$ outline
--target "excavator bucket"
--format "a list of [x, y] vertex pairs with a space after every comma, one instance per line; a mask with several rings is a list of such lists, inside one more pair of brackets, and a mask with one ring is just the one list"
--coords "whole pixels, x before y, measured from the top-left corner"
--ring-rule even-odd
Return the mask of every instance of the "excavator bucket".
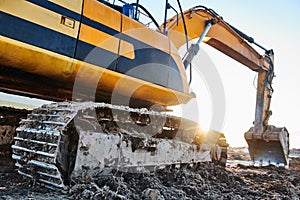
[[289, 134], [286, 128], [278, 128], [274, 126], [268, 126], [266, 130], [263, 134], [255, 134], [253, 126], [249, 131], [245, 133], [245, 138], [248, 144], [249, 148], [249, 153], [252, 160], [255, 164], [259, 164], [263, 165], [268, 164], [273, 164], [279, 166], [288, 166], [289, 142]]

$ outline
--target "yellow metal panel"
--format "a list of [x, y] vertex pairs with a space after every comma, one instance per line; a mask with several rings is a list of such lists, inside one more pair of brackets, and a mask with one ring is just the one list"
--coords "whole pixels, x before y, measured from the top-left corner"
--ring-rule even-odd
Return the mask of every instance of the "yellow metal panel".
[[120, 43], [120, 50], [119, 55], [121, 55], [128, 58], [133, 59], [135, 58], [134, 46], [131, 44], [123, 40], [121, 40]]
[[[256, 71], [268, 69], [268, 63], [262, 63], [261, 55], [253, 48], [237, 33], [226, 24], [221, 18], [217, 18], [206, 11], [200, 9], [198, 10], [193, 10], [191, 14], [190, 10], [184, 12], [184, 16], [186, 21], [189, 40], [199, 38], [203, 32], [205, 28], [205, 24], [206, 20], [212, 19], [216, 19], [217, 23], [213, 25], [207, 34], [207, 37], [203, 41], [222, 52], [230, 57], [247, 66], [251, 69]], [[179, 17], [178, 26], [176, 20], [176, 16], [167, 21], [168, 36], [172, 41], [177, 48], [178, 48], [185, 44], [185, 39], [183, 23], [181, 17]]]
[[60, 80], [68, 80], [73, 73], [74, 69], [71, 63], [72, 59], [68, 57], [40, 48], [18, 41], [8, 38], [0, 36], [0, 65], [7, 66], [18, 69], [33, 74], [49, 77]]
[[66, 8], [79, 14], [81, 14], [82, 6], [82, 1], [84, 0], [49, 0], [49, 1]]
[[[21, 0], [1, 0], [1, 11], [29, 21], [42, 26], [46, 27], [55, 31], [60, 32], [72, 37], [77, 38], [78, 30], [79, 26], [79, 22], [76, 21], [73, 28], [68, 27], [62, 24], [61, 25], [61, 21], [62, 15], [59, 14], [47, 9], [33, 4], [27, 1]], [[82, 5], [78, 5], [80, 9]], [[82, 2], [78, 0], [77, 0], [77, 2]], [[78, 4], [80, 3], [76, 3], [76, 5]]]
[[84, 8], [83, 15], [88, 18], [94, 21], [98, 22], [107, 26], [111, 28], [120, 32], [121, 24], [121, 13], [103, 4], [96, 0], [86, 0], [84, 3]]
[[123, 33], [134, 38], [143, 42], [151, 46], [161, 50], [167, 53], [169, 52], [169, 40], [167, 37], [160, 33], [155, 31], [132, 19], [124, 15], [122, 15], [122, 33]]
[[98, 89], [104, 90], [111, 93], [118, 94], [150, 102], [155, 104], [164, 105], [175, 105], [184, 103], [188, 102], [191, 98], [195, 98], [193, 94], [186, 94], [179, 92], [157, 85], [123, 74], [119, 73], [86, 63], [78, 61], [77, 66], [81, 66], [77, 74], [77, 83], [80, 83], [81, 86], [89, 87], [98, 83]]
[[[116, 92], [115, 93], [158, 104], [163, 105], [174, 105], [187, 102], [195, 96], [182, 93], [138, 79], [94, 65], [83, 62], [55, 53], [30, 45], [1, 36], [0, 37], [0, 65], [18, 69], [35, 75], [39, 75], [70, 84], [75, 82], [88, 89], [92, 89], [97, 83], [97, 90], [106, 91], [110, 93]], [[39, 88], [30, 88], [32, 93], [37, 92]], [[64, 89], [65, 85], [61, 85], [61, 88], [56, 88], [59, 90]]]
[[113, 53], [118, 54], [119, 52], [119, 54], [128, 58], [133, 59], [134, 57], [134, 49], [133, 45], [123, 40], [121, 40], [122, 45], [119, 51], [119, 38], [117, 38], [108, 34], [88, 26], [82, 23], [80, 31], [80, 36], [79, 38], [80, 40], [96, 46], [104, 49]]

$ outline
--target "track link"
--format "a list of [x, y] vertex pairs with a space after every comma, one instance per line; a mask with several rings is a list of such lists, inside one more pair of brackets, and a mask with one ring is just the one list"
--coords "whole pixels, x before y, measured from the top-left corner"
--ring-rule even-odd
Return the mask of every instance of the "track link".
[[23, 175], [36, 180], [47, 185], [63, 188], [65, 187], [61, 174], [56, 164], [56, 160], [61, 139], [61, 136], [66, 129], [66, 127], [74, 117], [76, 114], [76, 109], [71, 109], [65, 104], [51, 104], [34, 110], [28, 117], [28, 118], [20, 122], [20, 126], [16, 129], [17, 133], [17, 137], [14, 137], [15, 143], [12, 147], [13, 151], [12, 157], [16, 160], [16, 165], [19, 169], [18, 172]]

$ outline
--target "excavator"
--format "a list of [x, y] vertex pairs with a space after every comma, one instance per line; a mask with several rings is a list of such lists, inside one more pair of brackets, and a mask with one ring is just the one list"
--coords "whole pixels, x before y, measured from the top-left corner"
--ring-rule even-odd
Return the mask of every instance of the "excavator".
[[[192, 73], [192, 62], [202, 43], [209, 45], [258, 73], [256, 107], [254, 126], [244, 134], [249, 146], [249, 152], [254, 163], [282, 165], [288, 166], [289, 136], [287, 129], [268, 125], [268, 121], [271, 114], [270, 105], [273, 90], [272, 81], [274, 74], [274, 53], [258, 44], [250, 37], [225, 21], [213, 10], [200, 5], [183, 12], [180, 0], [177, 1], [179, 12], [166, 0], [164, 22], [160, 25], [139, 0], [130, 2], [121, 1], [87, 0], [0, 0], [0, 92], [53, 101], [21, 116], [16, 111], [1, 107], [1, 145], [11, 145], [12, 155], [19, 173], [51, 188], [66, 188], [72, 177], [108, 173], [113, 169], [134, 172], [140, 172], [167, 167], [197, 166], [201, 162], [212, 162], [225, 166], [227, 157], [227, 142], [224, 134], [213, 130], [206, 132], [202, 130], [197, 122], [173, 115], [170, 111], [169, 106], [185, 104], [197, 96], [190, 90], [187, 72]], [[187, 45], [186, 53], [182, 58], [178, 52], [178, 48]], [[178, 13], [168, 20], [170, 8]], [[254, 45], [264, 50], [263, 54], [258, 53]], [[14, 117], [15, 121], [9, 124], [6, 119]]]

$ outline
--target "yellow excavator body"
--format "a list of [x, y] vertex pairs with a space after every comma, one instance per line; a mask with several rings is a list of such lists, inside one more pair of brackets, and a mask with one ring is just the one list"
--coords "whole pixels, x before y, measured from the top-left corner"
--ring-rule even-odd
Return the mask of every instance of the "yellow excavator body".
[[[288, 165], [287, 157], [288, 151], [288, 131], [284, 128], [277, 128], [267, 125], [270, 114], [270, 101], [272, 93], [272, 80], [274, 76], [273, 51], [266, 50], [264, 55], [259, 54], [251, 45], [255, 41], [226, 22], [215, 12], [202, 6], [192, 8], [165, 21], [160, 27], [150, 13], [138, 2], [121, 6], [101, 0], [75, 0], [71, 1], [59, 0], [0, 0], [0, 91], [8, 93], [62, 102], [44, 106], [32, 111], [16, 130], [15, 142], [12, 146], [14, 158], [21, 174], [50, 186], [65, 188], [73, 174], [91, 173], [112, 169], [141, 170], [141, 168], [154, 168], [163, 166], [187, 164], [196, 165], [200, 162], [209, 161], [225, 165], [227, 145], [224, 134], [213, 130], [203, 135], [198, 123], [185, 119], [168, 115], [160, 111], [167, 111], [167, 106], [183, 104], [189, 102], [195, 95], [190, 89], [185, 71], [198, 51], [201, 41], [206, 43], [258, 73], [257, 105], [254, 126], [245, 135], [253, 161]], [[142, 13], [151, 19], [158, 29], [153, 30], [140, 22], [137, 17]], [[181, 58], [177, 50], [186, 43], [189, 48], [186, 57]], [[194, 38], [199, 38], [197, 44], [188, 45]]]
[[[153, 104], [158, 104], [163, 106], [176, 105], [187, 102], [196, 95], [189, 92], [185, 72], [179, 55], [172, 47], [169, 39], [165, 36], [120, 13], [116, 10], [98, 1], [85, 1], [82, 7], [82, 1], [75, 1], [71, 3], [64, 3], [64, 1], [49, 2], [25, 1], [19, 0], [14, 2], [3, 0], [1, 4], [1, 18], [0, 55], [0, 64], [3, 69], [1, 74], [2, 86], [0, 90], [17, 94], [30, 95], [49, 100], [76, 100], [76, 97], [83, 99], [108, 102], [112, 93], [136, 99], [132, 104], [141, 107], [146, 107]], [[16, 70], [20, 75], [11, 77], [5, 73], [5, 69]], [[81, 88], [74, 89], [74, 82]], [[120, 84], [120, 80], [125, 87], [116, 85]], [[28, 73], [32, 77], [27, 77]]]

